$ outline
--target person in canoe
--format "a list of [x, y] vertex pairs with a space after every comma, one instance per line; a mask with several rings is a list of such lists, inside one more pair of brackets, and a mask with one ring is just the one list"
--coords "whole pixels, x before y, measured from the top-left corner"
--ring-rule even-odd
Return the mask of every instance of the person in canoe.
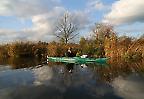
[[73, 48], [69, 47], [66, 53], [66, 56], [69, 57], [75, 57], [75, 55], [72, 51], [72, 49]]

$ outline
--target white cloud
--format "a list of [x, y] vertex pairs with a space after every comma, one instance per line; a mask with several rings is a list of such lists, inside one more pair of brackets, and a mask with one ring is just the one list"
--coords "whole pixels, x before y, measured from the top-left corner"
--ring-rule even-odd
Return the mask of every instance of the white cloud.
[[142, 0], [118, 0], [120, 1], [116, 1], [114, 4], [113, 2], [111, 10], [106, 16], [105, 14], [105, 20], [102, 21], [106, 22], [110, 22], [109, 23], [118, 25], [119, 24], [129, 23], [142, 22], [144, 21], [144, 1]]
[[69, 13], [72, 15], [73, 21], [77, 23], [79, 28], [82, 29], [87, 27], [87, 26], [90, 22], [89, 15], [88, 17], [89, 14], [87, 12], [83, 11], [76, 11]]
[[28, 40], [33, 40], [28, 38], [33, 38], [34, 34], [34, 33], [31, 32], [31, 33], [24, 31], [25, 30], [18, 31], [10, 29], [0, 29], [0, 42], [3, 43], [7, 43], [17, 41]]
[[[15, 30], [17, 29], [13, 30], [7, 28], [3, 29], [2, 27], [0, 30], [1, 40], [2, 42], [4, 38], [4, 43], [5, 41], [24, 40], [33, 40], [31, 41], [43, 40], [48, 41], [55, 40], [55, 38], [53, 34], [54, 33], [54, 29], [56, 25], [57, 21], [58, 18], [63, 15], [63, 14], [66, 10], [65, 9], [61, 4], [61, 0], [42, 0], [44, 1], [38, 0], [1, 0], [0, 3], [0, 16], [8, 16], [17, 17], [17, 21], [20, 21], [21, 24], [25, 24], [25, 22], [29, 20], [32, 22], [32, 26], [28, 28], [28, 27], [22, 29]], [[78, 24], [81, 29], [85, 27], [89, 23], [88, 14], [88, 13], [81, 11], [72, 11], [74, 12], [69, 12], [72, 14], [73, 18]], [[9, 24], [8, 21], [7, 24]]]
[[109, 6], [103, 3], [102, 0], [89, 0], [88, 4], [87, 4], [89, 9], [94, 10], [108, 10], [109, 8]]
[[62, 15], [64, 13], [65, 9], [61, 7], [56, 7], [54, 8], [50, 11], [47, 13], [35, 16], [32, 17], [33, 27], [29, 29], [29, 31], [37, 33], [36, 34], [34, 37], [36, 39], [41, 39], [45, 36], [48, 35], [52, 35], [54, 31], [55, 23], [56, 19]]
[[53, 9], [53, 6], [60, 5], [57, 3], [60, 3], [56, 0], [42, 0], [44, 1], [38, 0], [1, 0], [0, 3], [0, 15], [5, 16], [9, 15], [9, 16], [13, 15], [11, 16], [27, 17], [33, 16], [36, 15], [45, 13], [51, 10], [52, 7]]
[[[27, 19], [31, 20], [32, 22], [32, 26], [28, 28], [25, 28], [21, 30], [14, 30], [7, 28], [3, 29], [2, 27], [0, 30], [1, 39], [0, 41], [3, 42], [9, 42], [17, 40], [43, 40], [43, 38], [46, 39], [46, 38], [51, 39], [54, 37], [50, 36], [46, 36], [48, 35], [51, 33], [52, 33], [54, 23], [54, 19], [59, 16], [60, 16], [60, 14], [64, 12], [64, 8], [62, 7], [60, 7], [60, 0], [42, 0], [44, 1], [38, 0], [1, 0], [0, 3], [0, 16], [8, 16], [17, 17], [17, 22], [21, 22], [21, 24], [24, 24]], [[7, 24], [9, 24], [8, 21]], [[46, 40], [48, 41], [50, 40]]]
[[[54, 40], [56, 38], [53, 35], [55, 31], [55, 27], [57, 24], [58, 19], [63, 16], [63, 15], [65, 11], [65, 9], [64, 8], [56, 7], [50, 12], [42, 15], [40, 15], [34, 16], [32, 19], [33, 24], [34, 24], [32, 28], [30, 29], [32, 32], [36, 32], [38, 34], [33, 38], [38, 39], [40, 39], [45, 37], [46, 35], [47, 37], [50, 36], [52, 37], [52, 35]], [[75, 21], [77, 24], [79, 29], [82, 29], [86, 27], [89, 22], [89, 21], [88, 17], [86, 13], [81, 11], [76, 11], [72, 12], [68, 12], [71, 14], [73, 21]]]

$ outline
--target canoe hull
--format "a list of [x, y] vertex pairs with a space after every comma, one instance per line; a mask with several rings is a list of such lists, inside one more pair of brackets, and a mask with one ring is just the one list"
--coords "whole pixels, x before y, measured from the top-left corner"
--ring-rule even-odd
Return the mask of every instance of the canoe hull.
[[107, 58], [95, 58], [97, 59], [91, 58], [87, 58], [73, 57], [48, 57], [48, 59], [47, 57], [48, 61], [53, 62], [58, 62], [71, 63], [107, 63], [105, 62], [109, 59]]

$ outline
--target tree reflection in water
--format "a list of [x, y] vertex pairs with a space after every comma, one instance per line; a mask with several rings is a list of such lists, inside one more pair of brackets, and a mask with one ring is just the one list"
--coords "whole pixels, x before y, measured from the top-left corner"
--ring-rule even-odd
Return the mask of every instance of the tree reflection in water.
[[[84, 68], [80, 65], [76, 64], [66, 64], [56, 63], [58, 64], [49, 63], [40, 67], [35, 67], [31, 69], [29, 68], [8, 70], [0, 71], [0, 99], [47, 99], [45, 98], [54, 99], [77, 99], [81, 98], [86, 99], [103, 99], [107, 98], [112, 99], [122, 99], [129, 98], [134, 99], [139, 96], [141, 97], [138, 99], [143, 99], [144, 97], [142, 93], [144, 92], [143, 83], [144, 83], [143, 76], [144, 69], [143, 65], [143, 61], [142, 61], [135, 63], [123, 61], [120, 62], [116, 62], [110, 63], [110, 66], [104, 66], [104, 64], [100, 65], [101, 64], [87, 64], [86, 68]], [[17, 66], [14, 68], [20, 68], [21, 64], [11, 65], [13, 66]], [[32, 66], [36, 65], [34, 62]], [[135, 93], [136, 94], [131, 94], [131, 92]], [[40, 63], [36, 63], [37, 66]], [[27, 65], [31, 66], [31, 63]], [[0, 66], [5, 66], [4, 64]], [[11, 62], [14, 63], [18, 63], [16, 62]]]

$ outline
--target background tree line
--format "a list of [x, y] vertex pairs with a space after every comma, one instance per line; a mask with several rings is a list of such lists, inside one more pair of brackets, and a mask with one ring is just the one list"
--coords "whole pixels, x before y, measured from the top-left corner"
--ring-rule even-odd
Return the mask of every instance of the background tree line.
[[55, 31], [54, 35], [58, 38], [58, 42], [53, 41], [48, 43], [49, 42], [42, 42], [40, 41], [36, 43], [37, 42], [16, 42], [9, 44], [1, 45], [0, 48], [0, 57], [46, 57], [46, 55], [51, 56], [65, 56], [65, 54], [68, 48], [71, 47], [75, 55], [81, 55], [86, 54], [90, 56], [88, 57], [109, 57], [119, 59], [119, 58], [134, 59], [143, 59], [144, 57], [144, 35], [139, 38], [132, 38], [127, 36], [123, 36], [119, 37], [116, 32], [111, 25], [107, 24], [99, 23], [94, 25], [94, 27], [92, 30], [93, 34], [91, 38], [87, 38], [83, 37], [80, 38], [79, 43], [70, 43], [71, 40], [75, 39], [78, 35], [79, 26], [78, 24], [69, 13], [65, 13], [58, 21], [57, 25], [56, 23]]

